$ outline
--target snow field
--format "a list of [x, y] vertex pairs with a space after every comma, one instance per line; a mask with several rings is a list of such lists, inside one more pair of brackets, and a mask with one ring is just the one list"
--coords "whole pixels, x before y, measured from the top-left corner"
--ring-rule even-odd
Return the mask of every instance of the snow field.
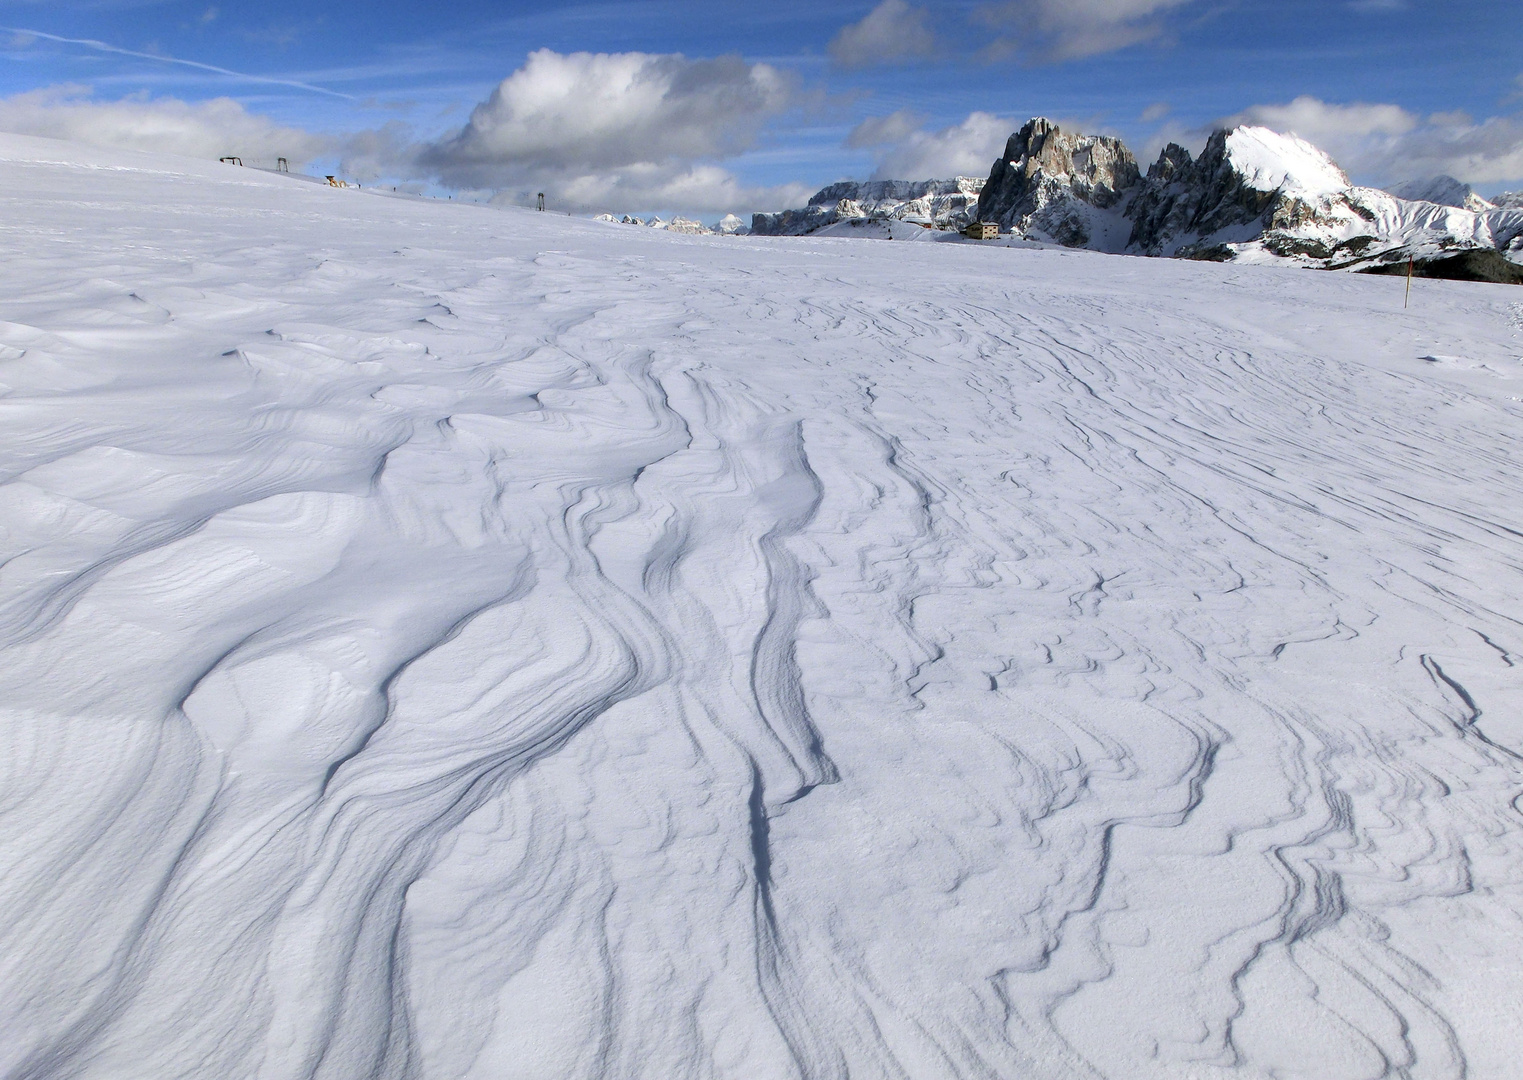
[[1518, 459], [1523, 336], [1508, 288], [1419, 281], [1404, 312], [1401, 280], [968, 245], [691, 237], [305, 185], [241, 170], [2, 136], [0, 697], [0, 1076], [119, 1078], [1158, 1078], [1510, 1077], [1521, 1049], [1523, 791], [1523, 486]]

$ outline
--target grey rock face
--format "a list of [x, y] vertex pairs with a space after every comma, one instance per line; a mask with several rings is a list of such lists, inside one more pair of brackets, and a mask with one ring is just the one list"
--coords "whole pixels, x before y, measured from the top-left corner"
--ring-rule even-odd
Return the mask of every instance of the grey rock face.
[[909, 202], [924, 198], [966, 195], [977, 197], [981, 187], [974, 178], [960, 177], [952, 179], [919, 181], [885, 180], [860, 182], [846, 181], [830, 185], [817, 192], [809, 201], [809, 205], [833, 206], [844, 200], [861, 203]]
[[1495, 207], [1506, 209], [1523, 209], [1523, 191], [1502, 193], [1490, 200]]
[[1147, 175], [1147, 179], [1151, 185], [1162, 185], [1172, 183], [1178, 179], [1182, 179], [1193, 164], [1189, 151], [1175, 143], [1169, 143], [1162, 152], [1157, 162], [1150, 166]]
[[1188, 247], [1190, 238], [1211, 234], [1232, 226], [1261, 223], [1267, 228], [1284, 198], [1278, 191], [1266, 191], [1251, 187], [1227, 159], [1226, 148], [1227, 130], [1212, 133], [1199, 159], [1193, 161], [1188, 151], [1176, 144], [1169, 144], [1149, 171], [1147, 183], [1127, 209], [1133, 225], [1127, 247], [1149, 255], [1174, 254], [1173, 248]]
[[984, 181], [976, 178], [959, 177], [947, 180], [842, 182], [825, 187], [815, 194], [804, 208], [753, 215], [751, 231], [757, 235], [804, 235], [840, 221], [904, 220], [939, 229], [959, 229], [969, 221]]
[[1106, 136], [1068, 135], [1048, 119], [1034, 118], [1008, 139], [1003, 157], [995, 163], [977, 204], [977, 219], [996, 222], [1014, 233], [1042, 232], [1069, 246], [1082, 246], [1089, 241], [1087, 206], [1106, 210], [1119, 204], [1141, 183], [1141, 174], [1134, 156], [1120, 140]]
[[837, 220], [835, 208], [811, 203], [803, 209], [790, 209], [778, 212], [753, 214], [751, 229], [752, 235], [769, 236], [790, 236], [805, 235]]

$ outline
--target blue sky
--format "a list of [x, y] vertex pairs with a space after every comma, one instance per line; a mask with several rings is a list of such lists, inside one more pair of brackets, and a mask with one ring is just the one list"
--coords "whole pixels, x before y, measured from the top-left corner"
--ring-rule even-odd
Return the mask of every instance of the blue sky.
[[[212, 152], [210, 128], [255, 157], [283, 141], [300, 147], [287, 156], [433, 186], [487, 191], [550, 185], [584, 209], [741, 211], [840, 179], [915, 168], [986, 172], [1006, 128], [1036, 114], [1125, 137], [1141, 157], [1173, 137], [1194, 149], [1212, 123], [1228, 117], [1294, 128], [1333, 153], [1359, 180], [1380, 183], [1449, 170], [1487, 193], [1523, 183], [1523, 20], [1517, 1], [1325, 0], [997, 0], [977, 3], [799, 2], [456, 3], [158, 2], [151, 0], [0, 0], [0, 127], [155, 147], [151, 108], [187, 127], [169, 149]], [[573, 65], [560, 59], [580, 52], [740, 58], [726, 66]], [[651, 147], [646, 157], [614, 132], [564, 123], [579, 93], [587, 109], [631, 107], [629, 129]], [[599, 85], [618, 78], [659, 82], [672, 95], [689, 94], [680, 108], [599, 97]], [[513, 89], [467, 128], [472, 113], [510, 75]], [[205, 102], [232, 98], [241, 113], [212, 112]], [[565, 128], [565, 145], [546, 145], [545, 128]], [[543, 107], [547, 92], [574, 96]], [[115, 51], [53, 38], [100, 42]], [[869, 131], [859, 124], [893, 116]]]

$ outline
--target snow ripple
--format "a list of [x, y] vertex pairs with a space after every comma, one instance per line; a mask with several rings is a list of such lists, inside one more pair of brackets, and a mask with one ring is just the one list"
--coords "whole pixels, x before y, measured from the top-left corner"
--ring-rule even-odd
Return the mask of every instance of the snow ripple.
[[1453, 285], [1445, 314], [1404, 315], [1383, 281], [1042, 252], [912, 251], [821, 240], [767, 243], [620, 234], [565, 220], [376, 198], [214, 171], [122, 173], [39, 164], [9, 140], [11, 228], [0, 337], [1, 535], [0, 1074], [9, 1077], [1128, 1077], [1506, 1077], [1518, 1050], [1519, 917], [1523, 503], [1514, 435], [1523, 413], [1493, 378], [1420, 360], [1455, 347], [1493, 367], [1516, 353], [1503, 292]]

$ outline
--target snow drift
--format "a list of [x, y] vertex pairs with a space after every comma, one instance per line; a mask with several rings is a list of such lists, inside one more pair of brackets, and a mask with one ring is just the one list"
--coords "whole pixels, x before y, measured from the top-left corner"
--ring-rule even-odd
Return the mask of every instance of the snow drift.
[[41, 1080], [460, 1078], [1013, 1079], [1512, 1077], [1523, 1046], [1523, 832], [1516, 800], [1523, 781], [1523, 469], [1523, 313], [1509, 288], [1421, 282], [1403, 311], [1401, 281], [1041, 250], [786, 239], [756, 243], [321, 187], [247, 170], [0, 136], [6, 260], [0, 266], [0, 718], [0, 1076]]

